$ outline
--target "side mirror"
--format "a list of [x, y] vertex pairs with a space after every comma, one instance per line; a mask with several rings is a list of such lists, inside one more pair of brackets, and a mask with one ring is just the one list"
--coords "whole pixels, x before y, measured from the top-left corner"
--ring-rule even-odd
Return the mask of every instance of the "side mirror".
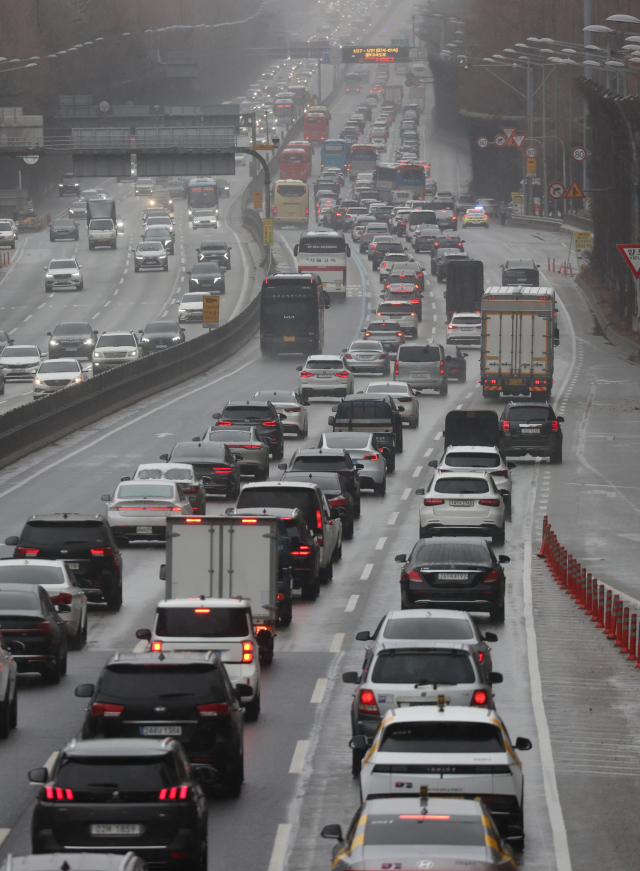
[[504, 489], [500, 489], [499, 491], [503, 499], [508, 499], [510, 494], [509, 495], [509, 491]]
[[232, 516], [234, 513], [234, 508], [232, 507], [230, 507], [225, 510], [225, 515], [230, 516]]
[[138, 330], [138, 332], [141, 336], [142, 335], [144, 334], [144, 330]]
[[303, 371], [304, 366], [297, 366], [296, 369], [296, 371]]
[[371, 638], [370, 634], [368, 630], [364, 630], [359, 632], [358, 632], [355, 637], [357, 641], [367, 641], [371, 639]]
[[278, 464], [278, 469], [283, 470], [281, 471], [286, 471], [288, 466], [287, 463], [282, 463]]
[[357, 684], [359, 683], [360, 679], [358, 672], [352, 671], [350, 672], [346, 672], [342, 674], [342, 680], [344, 683]]
[[143, 628], [136, 631], [136, 637], [140, 640], [151, 641], [151, 637], [152, 637], [150, 629]]
[[287, 419], [287, 415], [280, 413], [279, 416], [280, 421], [286, 420]]
[[524, 836], [524, 832], [522, 828], [518, 826], [512, 825], [507, 827], [508, 835], [502, 839], [508, 843], [512, 842], [517, 845], [522, 844]]
[[201, 441], [201, 438], [198, 436], [194, 437], [192, 437], [191, 441], [200, 443], [199, 442]]
[[463, 352], [463, 357], [467, 357], [469, 356], [468, 354]]
[[335, 425], [335, 416], [331, 415], [333, 416], [329, 416], [328, 421], [328, 425], [333, 426]]
[[556, 420], [557, 420], [558, 423], [563, 423], [564, 421], [564, 417], [562, 416], [557, 416]]
[[130, 481], [131, 479], [131, 477], [129, 476], [124, 476], [119, 480], [124, 481]]
[[508, 462], [507, 465], [509, 469], [513, 469], [517, 467], [517, 466], [518, 465], [513, 462]]
[[235, 460], [241, 461], [244, 459], [243, 455], [240, 453], [234, 453], [233, 456]]
[[52, 332], [47, 332], [47, 336], [51, 337], [52, 336]]
[[159, 459], [166, 462], [169, 460], [169, 456], [168, 454], [164, 454], [159, 456]]
[[434, 460], [428, 463], [428, 466], [433, 468], [437, 469], [438, 465], [438, 461]]
[[109, 494], [103, 494], [101, 497], [101, 501], [105, 502], [109, 502], [111, 499], [111, 495]]
[[498, 558], [499, 563], [503, 564], [510, 563], [510, 559], [509, 555], [501, 554]]
[[419, 488], [415, 490], [415, 495], [422, 496], [424, 496], [426, 492], [426, 489], [424, 488]]
[[32, 769], [29, 773], [29, 779], [31, 783], [38, 784], [42, 784], [46, 783], [49, 778], [49, 772], [47, 768], [43, 767]]
[[324, 827], [321, 832], [321, 837], [328, 839], [333, 839], [342, 842], [343, 840], [342, 827], [338, 824], [329, 824]]
[[76, 687], [75, 692], [75, 696], [82, 698], [88, 698], [92, 696], [95, 688], [93, 684], [81, 684]]
[[332, 507], [331, 509], [330, 507], [330, 516], [331, 520], [340, 519], [341, 515], [341, 511], [340, 509], [336, 507]]
[[532, 749], [532, 744], [531, 740], [525, 737], [518, 737], [514, 745], [516, 750], [523, 751], [527, 751]]
[[299, 244], [295, 244], [294, 247], [293, 252], [295, 257], [296, 256], [297, 258], [299, 251]]
[[221, 413], [216, 413], [212, 414], [212, 419], [216, 419], [217, 420], [221, 419], [222, 416]]
[[355, 467], [357, 471], [358, 470], [362, 470], [364, 468], [364, 464], [360, 463], [356, 463]]
[[370, 744], [366, 736], [362, 735], [355, 735], [350, 739], [349, 743], [349, 747], [356, 750], [365, 751], [369, 748]]
[[402, 564], [406, 562], [407, 561], [407, 557], [406, 553], [402, 553], [395, 556], [395, 561]]
[[350, 257], [351, 255], [351, 250], [349, 245], [347, 244], [345, 247], [345, 252], [347, 257]]
[[17, 546], [20, 539], [16, 536], [10, 536], [5, 539], [5, 544], [9, 546]]
[[490, 685], [502, 683], [503, 681], [503, 677], [502, 673], [496, 672], [490, 672], [487, 677], [487, 680]]

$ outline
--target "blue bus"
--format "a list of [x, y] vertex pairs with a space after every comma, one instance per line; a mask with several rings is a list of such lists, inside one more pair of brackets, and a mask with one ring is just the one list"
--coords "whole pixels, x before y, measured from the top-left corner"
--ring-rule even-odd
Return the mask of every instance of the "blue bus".
[[348, 165], [348, 154], [349, 148], [344, 139], [329, 139], [322, 142], [321, 153], [321, 167], [330, 166], [336, 166], [340, 168], [342, 172], [346, 174]]

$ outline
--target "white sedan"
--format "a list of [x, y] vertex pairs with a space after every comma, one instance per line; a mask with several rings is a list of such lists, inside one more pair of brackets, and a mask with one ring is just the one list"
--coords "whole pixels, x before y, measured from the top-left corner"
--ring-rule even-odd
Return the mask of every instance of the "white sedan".
[[428, 465], [442, 472], [450, 473], [485, 472], [489, 473], [500, 490], [504, 490], [508, 494], [505, 498], [507, 518], [511, 518], [512, 489], [511, 469], [517, 468], [514, 462], [507, 462], [497, 447], [489, 446], [452, 446], [446, 449], [445, 453], [439, 461], [435, 460], [430, 461]]
[[49, 560], [22, 558], [0, 560], [0, 583], [19, 583], [39, 585], [48, 593], [54, 606], [64, 605], [70, 608], [70, 612], [62, 612], [61, 615], [67, 626], [68, 643], [71, 649], [81, 649], [87, 640], [87, 595], [63, 560]]
[[461, 473], [455, 474], [437, 471], [428, 488], [416, 489], [416, 495], [424, 497], [423, 504], [419, 510], [419, 538], [425, 538], [439, 534], [482, 534], [492, 538], [494, 544], [504, 544], [505, 504], [506, 489], [502, 494], [489, 473]]
[[299, 393], [304, 400], [312, 396], [346, 396], [355, 392], [355, 382], [353, 374], [348, 369], [345, 358], [341, 355], [314, 355], [308, 357], [304, 366], [296, 367], [300, 375]]
[[192, 321], [202, 322], [203, 316], [203, 293], [196, 293], [188, 292], [183, 295], [180, 301], [178, 311], [178, 318], [179, 322]]
[[33, 380], [44, 355], [37, 346], [27, 345], [11, 345], [4, 348], [0, 354], [0, 367], [3, 371], [5, 380]]
[[35, 375], [33, 386], [33, 393], [34, 399], [52, 393], [67, 386], [81, 383], [87, 379], [87, 373], [78, 360], [68, 358], [42, 361]]
[[107, 503], [107, 519], [117, 540], [127, 544], [132, 541], [149, 541], [166, 540], [166, 520], [167, 516], [194, 515], [191, 503], [178, 484], [166, 480], [161, 482], [137, 481], [120, 483], [113, 497], [108, 494], [102, 496], [102, 501]]
[[218, 215], [216, 209], [203, 209], [201, 210], [194, 210], [191, 220], [193, 229], [208, 228], [217, 228], [218, 224]]
[[387, 394], [393, 396], [397, 405], [403, 409], [400, 411], [401, 417], [403, 423], [408, 423], [410, 428], [417, 428], [419, 421], [419, 403], [416, 395], [410, 386], [407, 382], [391, 381], [393, 382], [382, 381], [378, 382], [371, 382], [367, 387], [365, 392], [370, 393]]

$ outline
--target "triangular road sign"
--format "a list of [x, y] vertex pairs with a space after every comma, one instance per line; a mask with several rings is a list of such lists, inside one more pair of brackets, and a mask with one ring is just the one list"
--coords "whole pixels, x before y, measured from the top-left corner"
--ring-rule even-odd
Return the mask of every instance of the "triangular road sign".
[[514, 132], [515, 132], [515, 128], [503, 128], [503, 132], [507, 141], [508, 142], [511, 138]]
[[640, 278], [640, 245], [626, 244], [617, 244], [617, 247], [631, 270], [635, 279]]
[[565, 198], [586, 198], [584, 193], [578, 184], [576, 180], [573, 180], [570, 186], [565, 195]]
[[516, 147], [520, 148], [525, 140], [526, 138], [526, 134], [516, 134], [514, 133], [511, 138]]

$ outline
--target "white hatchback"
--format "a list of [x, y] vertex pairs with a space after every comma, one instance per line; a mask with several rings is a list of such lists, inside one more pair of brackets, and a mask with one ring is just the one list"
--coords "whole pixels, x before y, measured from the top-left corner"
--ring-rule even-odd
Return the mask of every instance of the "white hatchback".
[[490, 474], [477, 472], [453, 473], [437, 471], [428, 488], [420, 488], [415, 491], [417, 496], [423, 496], [423, 504], [419, 510], [419, 538], [425, 538], [440, 534], [450, 535], [455, 534], [479, 534], [491, 537], [494, 544], [504, 544], [505, 506], [505, 497], [499, 490]]
[[480, 312], [464, 312], [460, 313], [454, 313], [447, 327], [447, 335], [446, 339], [447, 343], [457, 345], [463, 345], [480, 344], [482, 336], [482, 321]]
[[305, 400], [312, 396], [346, 396], [355, 392], [355, 382], [353, 374], [348, 369], [345, 358], [341, 355], [313, 355], [308, 357], [304, 366], [297, 367], [299, 374], [299, 390], [301, 397]]
[[392, 396], [399, 408], [404, 409], [400, 412], [401, 418], [403, 423], [408, 423], [410, 428], [417, 428], [419, 423], [419, 403], [417, 397], [410, 386], [407, 382], [392, 381], [371, 382], [367, 387], [365, 392], [370, 393], [387, 394]]
[[272, 403], [277, 412], [286, 416], [282, 423], [284, 433], [292, 433], [301, 438], [306, 438], [308, 434], [308, 413], [306, 408], [309, 404], [308, 400], [303, 399], [300, 390], [276, 390], [269, 391], [258, 391], [252, 399], [262, 402], [268, 401]]

